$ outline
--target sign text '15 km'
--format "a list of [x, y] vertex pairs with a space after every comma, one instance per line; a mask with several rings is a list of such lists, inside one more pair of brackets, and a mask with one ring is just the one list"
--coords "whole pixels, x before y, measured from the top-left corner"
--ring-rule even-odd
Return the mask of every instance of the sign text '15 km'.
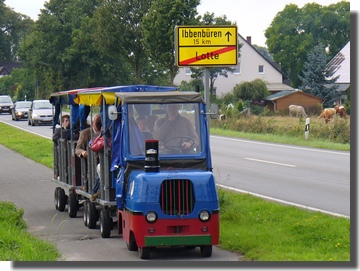
[[237, 26], [178, 26], [175, 28], [176, 60], [176, 65], [181, 66], [233, 66], [237, 65], [238, 54], [237, 35]]

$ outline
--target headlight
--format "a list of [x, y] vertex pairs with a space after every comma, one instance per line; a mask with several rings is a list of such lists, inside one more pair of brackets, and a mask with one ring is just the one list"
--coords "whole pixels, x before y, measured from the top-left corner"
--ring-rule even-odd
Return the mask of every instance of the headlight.
[[146, 220], [150, 223], [154, 223], [157, 219], [157, 215], [154, 211], [150, 211], [146, 213]]
[[210, 214], [207, 210], [203, 210], [201, 211], [200, 211], [199, 215], [199, 219], [202, 221], [208, 221], [210, 218]]
[[33, 119], [35, 116], [35, 118], [39, 117], [39, 115], [35, 113], [33, 113], [32, 115]]

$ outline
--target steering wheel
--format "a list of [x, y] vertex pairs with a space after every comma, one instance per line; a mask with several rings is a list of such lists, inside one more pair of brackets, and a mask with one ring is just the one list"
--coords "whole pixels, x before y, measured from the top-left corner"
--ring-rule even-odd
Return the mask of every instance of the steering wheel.
[[[163, 143], [165, 148], [169, 150], [177, 153], [181, 153], [193, 150], [193, 149], [195, 145], [195, 140], [192, 138], [188, 136], [176, 136], [178, 137], [174, 137], [170, 138]], [[191, 144], [191, 146], [190, 147], [185, 149], [182, 145], [185, 142], [190, 142]]]

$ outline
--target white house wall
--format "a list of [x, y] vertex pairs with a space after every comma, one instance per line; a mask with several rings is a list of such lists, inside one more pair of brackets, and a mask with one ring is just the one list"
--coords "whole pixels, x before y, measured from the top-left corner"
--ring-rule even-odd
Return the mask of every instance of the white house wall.
[[[220, 97], [227, 93], [231, 92], [235, 86], [235, 85], [243, 82], [252, 81], [258, 78], [263, 80], [270, 84], [282, 84], [282, 74], [276, 69], [244, 39], [238, 34], [239, 39], [239, 43], [243, 45], [240, 50], [241, 55], [239, 59], [240, 65], [240, 73], [228, 73], [228, 78], [220, 76], [215, 80], [214, 86], [216, 89], [216, 95]], [[186, 68], [180, 68], [178, 73], [174, 80], [174, 85], [180, 85], [182, 81], [188, 82], [192, 79], [190, 75], [186, 75]], [[264, 73], [259, 73], [259, 66], [264, 66]]]

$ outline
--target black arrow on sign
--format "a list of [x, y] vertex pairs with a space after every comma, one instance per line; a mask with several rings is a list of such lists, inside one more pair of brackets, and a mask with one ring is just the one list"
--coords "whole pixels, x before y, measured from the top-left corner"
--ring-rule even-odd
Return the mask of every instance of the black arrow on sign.
[[232, 35], [229, 31], [224, 35], [227, 36], [228, 40], [229, 43], [230, 40], [230, 36], [232, 36]]

